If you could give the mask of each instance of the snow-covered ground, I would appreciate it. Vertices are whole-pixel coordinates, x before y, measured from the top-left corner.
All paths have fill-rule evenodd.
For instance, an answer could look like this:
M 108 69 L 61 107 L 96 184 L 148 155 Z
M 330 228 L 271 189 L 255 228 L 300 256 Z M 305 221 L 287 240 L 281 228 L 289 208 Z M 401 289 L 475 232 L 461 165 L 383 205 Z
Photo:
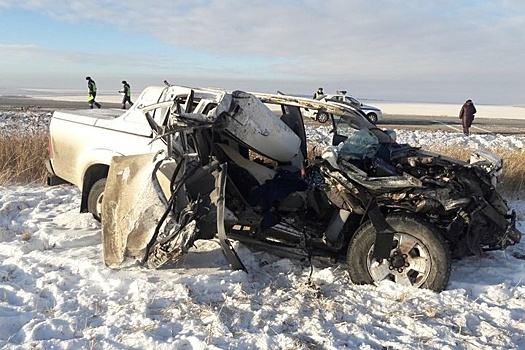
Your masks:
M 472 257 L 454 262 L 448 289 L 440 293 L 404 287 L 385 282 L 377 286 L 355 286 L 341 268 L 316 266 L 312 268 L 303 262 L 279 258 L 263 252 L 255 252 L 236 242 L 234 246 L 249 272 L 231 272 L 216 241 L 198 242 L 198 247 L 177 263 L 161 270 L 148 270 L 135 264 L 121 270 L 110 270 L 102 261 L 100 225 L 90 214 L 79 214 L 80 192 L 72 187 L 64 185 L 56 187 L 30 186 L 0 187 L 0 347 L 10 349 L 323 349 L 525 349 L 525 242 L 502 251 L 486 252 L 482 258 Z M 476 146 L 488 149 L 503 147 L 522 150 L 525 138 L 495 135 L 473 135 L 467 138 L 458 133 L 397 131 L 398 140 L 423 147 L 438 144 L 454 147 Z M 514 201 L 509 204 L 517 212 L 518 228 L 525 232 L 525 201 Z M 323 141 L 327 128 L 308 129 L 310 140 Z M 0 126 L 10 128 L 4 113 L 0 113 Z

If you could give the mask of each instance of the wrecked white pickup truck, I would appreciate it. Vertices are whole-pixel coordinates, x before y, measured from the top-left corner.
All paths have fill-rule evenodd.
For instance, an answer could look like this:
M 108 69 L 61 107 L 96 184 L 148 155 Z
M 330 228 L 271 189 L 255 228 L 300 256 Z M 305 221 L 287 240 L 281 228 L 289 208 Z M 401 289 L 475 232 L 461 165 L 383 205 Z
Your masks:
M 388 133 L 378 128 L 353 109 L 290 96 L 171 87 L 148 90 L 159 94 L 148 105 L 142 100 L 118 120 L 133 113 L 152 150 L 120 147 L 108 163 L 81 162 L 82 157 L 71 154 L 73 146 L 53 134 L 59 121 L 51 121 L 51 148 L 50 163 L 59 177 L 83 189 L 83 207 L 102 217 L 104 260 L 108 266 L 118 269 L 127 258 L 136 259 L 146 266 L 156 268 L 185 254 L 197 239 L 211 239 L 218 236 L 231 268 L 245 269 L 228 242 L 232 238 L 256 248 L 279 254 L 343 261 L 354 283 L 375 283 L 386 279 L 405 285 L 441 290 L 447 286 L 451 268 L 451 259 L 494 249 L 503 249 L 520 241 L 521 234 L 515 227 L 515 215 L 494 187 L 502 170 L 501 158 L 484 152 L 475 152 L 468 161 L 457 160 L 397 143 Z M 310 157 L 301 112 L 303 108 L 327 110 L 333 125 L 333 144 L 318 157 Z M 60 152 L 70 153 L 68 159 L 76 160 L 73 178 L 59 169 Z M 105 181 L 105 188 L 92 192 L 97 179 Z M 279 116 L 269 109 L 269 104 L 278 107 L 281 112 Z M 109 127 L 100 133 L 109 138 Z
M 54 112 L 51 120 L 49 134 L 49 160 L 46 164 L 49 172 L 48 184 L 53 185 L 68 182 L 82 189 L 81 212 L 91 212 L 96 218 L 100 218 L 101 202 L 111 159 L 115 156 L 137 154 L 148 152 L 154 152 L 165 148 L 165 141 L 154 139 L 154 135 L 145 117 L 145 113 L 150 113 L 151 117 L 160 125 L 164 125 L 170 107 L 177 95 L 187 96 L 189 88 L 175 86 L 163 87 L 152 86 L 147 88 L 143 91 L 134 105 L 127 112 L 120 109 L 66 110 Z M 200 113 L 208 113 L 209 109 L 217 105 L 217 95 L 208 91 L 194 90 L 202 102 L 193 111 Z

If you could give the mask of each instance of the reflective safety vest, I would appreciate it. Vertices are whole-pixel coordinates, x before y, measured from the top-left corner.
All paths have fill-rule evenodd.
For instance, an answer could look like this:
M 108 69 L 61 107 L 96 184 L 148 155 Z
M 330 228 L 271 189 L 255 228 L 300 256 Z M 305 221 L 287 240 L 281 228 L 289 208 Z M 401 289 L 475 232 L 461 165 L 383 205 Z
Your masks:
M 92 93 L 96 93 L 97 89 L 95 82 L 93 80 L 89 80 L 88 83 L 88 89 L 90 94 Z

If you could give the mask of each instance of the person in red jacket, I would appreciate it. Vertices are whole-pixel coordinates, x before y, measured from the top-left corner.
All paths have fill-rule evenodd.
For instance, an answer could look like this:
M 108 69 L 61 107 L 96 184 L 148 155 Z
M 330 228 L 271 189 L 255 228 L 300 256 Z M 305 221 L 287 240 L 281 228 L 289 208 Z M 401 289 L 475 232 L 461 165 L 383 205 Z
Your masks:
M 469 134 L 469 129 L 471 126 L 475 116 L 476 111 L 477 112 L 475 107 L 471 99 L 468 99 L 463 105 L 460 111 L 459 117 L 462 121 L 463 131 L 464 134 L 468 136 Z

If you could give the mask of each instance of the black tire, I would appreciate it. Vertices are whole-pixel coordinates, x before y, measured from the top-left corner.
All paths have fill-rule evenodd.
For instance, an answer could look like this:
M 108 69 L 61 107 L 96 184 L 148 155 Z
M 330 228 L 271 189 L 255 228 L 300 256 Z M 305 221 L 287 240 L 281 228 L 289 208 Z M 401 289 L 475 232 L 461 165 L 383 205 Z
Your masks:
M 324 112 L 318 112 L 316 119 L 318 122 L 323 123 L 327 122 L 329 118 L 329 117 L 328 113 Z
M 106 183 L 106 178 L 101 178 L 95 182 L 92 186 L 89 191 L 87 204 L 88 212 L 92 213 L 92 214 L 96 220 L 101 221 L 101 211 L 102 201 Z
M 348 267 L 351 280 L 357 284 L 370 284 L 377 283 L 383 280 L 389 280 L 406 285 L 440 291 L 446 287 L 450 276 L 451 268 L 451 257 L 449 248 L 444 239 L 433 225 L 426 221 L 411 215 L 394 214 L 386 217 L 386 221 L 394 231 L 394 242 L 391 252 L 390 258 L 378 261 L 372 257 L 376 234 L 376 230 L 369 220 L 358 228 L 348 247 L 347 256 Z
M 378 122 L 378 118 L 377 114 L 376 114 L 372 112 L 372 113 L 367 114 L 368 119 L 374 124 L 376 124 Z

